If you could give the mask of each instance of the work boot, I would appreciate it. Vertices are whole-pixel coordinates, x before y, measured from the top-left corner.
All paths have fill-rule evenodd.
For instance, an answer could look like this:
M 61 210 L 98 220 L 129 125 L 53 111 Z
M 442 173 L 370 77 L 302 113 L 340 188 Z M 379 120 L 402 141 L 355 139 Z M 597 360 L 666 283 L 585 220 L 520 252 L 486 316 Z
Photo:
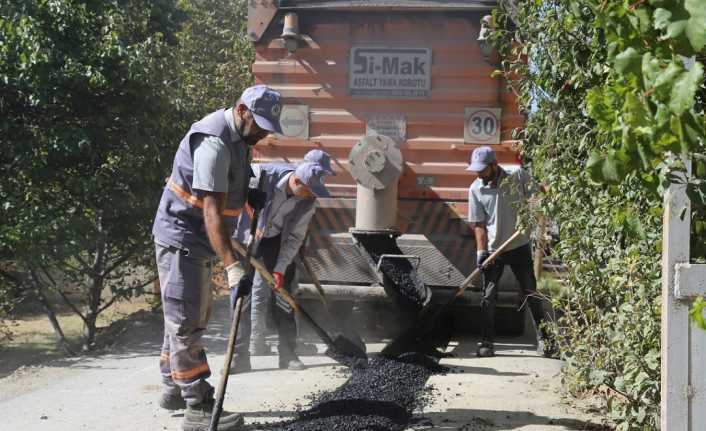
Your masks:
M 272 350 L 271 346 L 264 342 L 258 342 L 256 343 L 251 343 L 249 351 L 251 355 L 256 356 L 267 356 L 274 355 L 274 351 Z
M 250 356 L 240 355 L 242 356 L 234 356 L 231 362 L 230 370 L 229 374 L 240 374 L 250 372 L 252 369 L 251 361 L 250 360 Z
M 279 369 L 286 369 L 298 371 L 306 369 L 306 366 L 301 362 L 299 358 L 295 356 L 295 357 L 282 358 L 281 356 L 279 359 Z
M 187 406 L 182 424 L 182 431 L 208 431 L 214 405 L 215 402 L 213 398 L 207 398 L 199 404 L 192 406 Z M 239 431 L 244 425 L 244 415 L 222 411 L 217 427 L 219 431 Z
M 298 343 L 295 349 L 296 353 L 300 355 L 314 355 L 318 354 L 318 350 L 316 345 L 311 343 L 307 343 L 301 342 L 302 343 Z
M 169 410 L 180 410 L 186 408 L 186 404 L 184 400 L 180 394 L 174 394 L 162 393 L 159 402 L 159 406 L 164 409 Z
M 491 357 L 495 356 L 494 351 L 493 343 L 488 341 L 482 341 L 477 344 L 478 349 L 477 350 L 477 356 L 480 357 Z

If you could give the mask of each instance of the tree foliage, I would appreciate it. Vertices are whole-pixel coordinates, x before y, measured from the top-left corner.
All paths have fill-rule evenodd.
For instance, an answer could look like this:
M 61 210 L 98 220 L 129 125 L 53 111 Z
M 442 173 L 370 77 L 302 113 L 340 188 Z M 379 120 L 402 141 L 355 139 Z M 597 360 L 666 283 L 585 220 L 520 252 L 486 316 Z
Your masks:
M 182 3 L 189 18 L 178 35 L 179 47 L 177 58 L 177 66 L 179 94 L 177 101 L 180 108 L 190 117 L 187 121 L 195 121 L 200 115 L 235 103 L 244 89 L 252 84 L 251 65 L 254 59 L 254 48 L 247 35 L 247 0 L 189 0 Z
M 0 138 L 5 179 L 0 184 L 1 201 L 0 254 L 4 262 L 5 280 L 23 287 L 35 297 L 47 299 L 49 290 L 60 296 L 84 321 L 87 348 L 94 342 L 97 316 L 118 299 L 130 297 L 153 277 L 148 260 L 150 229 L 158 191 L 164 178 L 160 154 L 164 142 L 175 142 L 178 138 L 172 123 L 172 111 L 173 47 L 183 14 L 171 0 L 53 1 L 1 1 L 0 6 L 0 110 Z
M 5 150 L 0 157 L 7 174 L 0 186 L 2 224 L 0 228 L 0 287 L 30 297 L 42 305 L 65 349 L 69 350 L 54 311 L 56 297 L 85 321 L 85 347 L 94 343 L 97 316 L 116 301 L 137 295 L 154 276 L 151 225 L 164 181 L 180 138 L 191 123 L 210 111 L 234 103 L 244 88 L 252 82 L 250 70 L 254 52 L 245 32 L 247 9 L 246 0 L 86 0 L 22 1 L 0 0 L 0 142 Z
M 646 430 L 659 428 L 660 378 L 660 313 L 661 191 L 681 168 L 682 157 L 693 161 L 689 190 L 694 209 L 692 221 L 692 258 L 706 256 L 703 206 L 704 100 L 703 76 L 704 32 L 704 4 L 697 0 L 602 1 L 592 0 L 560 1 L 527 0 L 501 3 L 502 7 L 494 14 L 495 27 L 492 38 L 502 57 L 501 73 L 505 75 L 527 114 L 526 128 L 519 133 L 525 154 L 535 173 L 550 186 L 550 193 L 543 197 L 540 208 L 558 224 L 560 241 L 554 251 L 571 269 L 567 291 L 558 304 L 565 314 L 555 328 L 566 364 L 565 379 L 571 391 L 590 389 L 607 393 L 611 415 L 621 430 Z

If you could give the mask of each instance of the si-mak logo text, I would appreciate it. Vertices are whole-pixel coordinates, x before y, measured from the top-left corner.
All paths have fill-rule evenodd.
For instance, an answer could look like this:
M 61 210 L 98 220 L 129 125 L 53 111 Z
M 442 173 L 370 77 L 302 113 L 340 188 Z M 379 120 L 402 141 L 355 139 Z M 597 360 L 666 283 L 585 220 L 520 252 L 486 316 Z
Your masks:
M 431 86 L 431 50 L 427 48 L 391 48 L 369 47 L 352 47 L 350 53 L 349 78 L 349 91 L 351 96 L 395 98 L 428 98 Z

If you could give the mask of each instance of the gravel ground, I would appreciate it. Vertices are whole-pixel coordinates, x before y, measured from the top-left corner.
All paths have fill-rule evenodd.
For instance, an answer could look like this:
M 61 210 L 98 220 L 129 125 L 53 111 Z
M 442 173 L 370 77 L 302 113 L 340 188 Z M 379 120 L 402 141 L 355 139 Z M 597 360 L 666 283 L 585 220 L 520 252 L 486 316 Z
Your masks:
M 416 365 L 399 365 L 380 360 L 366 373 L 351 372 L 322 354 L 324 346 L 318 343 L 319 355 L 301 357 L 310 368 L 300 372 L 277 369 L 277 356 L 253 357 L 254 372 L 231 377 L 225 402 L 226 410 L 244 412 L 249 429 L 345 430 L 356 429 L 403 430 L 521 430 L 526 431 L 603 430 L 601 415 L 576 409 L 561 396 L 560 361 L 538 358 L 532 346 L 521 339 L 504 339 L 497 346 L 498 357 L 477 359 L 474 354 L 475 339 L 453 340 L 449 348 L 457 357 L 442 359 L 441 364 L 449 369 L 444 373 L 433 373 Z M 161 390 L 157 361 L 162 334 L 159 317 L 134 320 L 116 342 L 117 348 L 109 354 L 56 360 L 36 366 L 22 367 L 0 381 L 0 407 L 4 413 L 1 429 L 11 431 L 40 430 L 44 431 L 89 430 L 133 431 L 138 430 L 178 430 L 183 413 L 160 410 L 156 404 Z M 227 335 L 226 312 L 227 299 L 218 300 L 206 345 L 212 370 L 221 370 Z M 355 416 L 370 418 L 382 427 L 354 427 L 360 421 Z M 367 350 L 378 353 L 384 344 L 370 343 Z M 288 421 L 303 420 L 300 428 L 286 428 Z M 216 385 L 218 372 L 214 371 L 211 382 Z M 342 411 L 348 419 L 336 422 Z

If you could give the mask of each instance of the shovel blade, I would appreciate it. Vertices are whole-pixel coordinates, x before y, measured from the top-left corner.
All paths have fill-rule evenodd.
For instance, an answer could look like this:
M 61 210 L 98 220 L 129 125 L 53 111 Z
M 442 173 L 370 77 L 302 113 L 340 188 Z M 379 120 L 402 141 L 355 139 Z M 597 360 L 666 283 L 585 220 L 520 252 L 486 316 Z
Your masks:
M 367 365 L 368 361 L 364 343 L 358 343 L 340 334 L 338 334 L 333 337 L 332 342 L 328 347 L 325 354 L 340 363 L 350 367 L 363 367 Z

